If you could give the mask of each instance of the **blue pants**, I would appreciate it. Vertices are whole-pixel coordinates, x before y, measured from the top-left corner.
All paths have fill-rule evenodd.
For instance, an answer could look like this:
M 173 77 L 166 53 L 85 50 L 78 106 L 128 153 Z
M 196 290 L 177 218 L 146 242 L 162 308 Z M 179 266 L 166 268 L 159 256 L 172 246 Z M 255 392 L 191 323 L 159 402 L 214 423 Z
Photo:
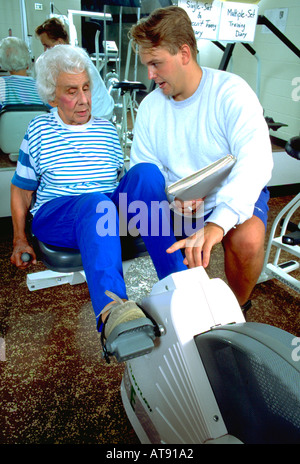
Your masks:
M 104 194 L 99 192 L 83 194 L 76 196 L 61 196 L 46 203 L 35 214 L 32 224 L 32 230 L 35 236 L 40 240 L 51 245 L 73 248 L 80 250 L 91 299 L 97 322 L 102 308 L 112 300 L 104 294 L 105 290 L 109 290 L 115 293 L 121 298 L 127 298 L 122 268 L 121 247 L 119 234 L 120 220 L 130 225 L 137 216 L 136 212 L 127 212 L 119 202 L 120 194 L 127 194 L 126 206 L 141 201 L 146 205 L 142 219 L 143 225 L 140 229 L 140 233 L 155 266 L 159 280 L 172 273 L 186 269 L 181 251 L 170 254 L 165 252 L 176 240 L 171 223 L 168 234 L 162 230 L 162 225 L 170 222 L 170 212 L 167 202 L 164 177 L 154 164 L 142 163 L 131 168 L 123 178 L 116 190 L 112 193 Z M 151 214 L 151 206 L 155 202 L 163 203 L 167 207 L 158 209 L 158 214 Z M 111 228 L 112 233 L 103 233 L 106 226 Z

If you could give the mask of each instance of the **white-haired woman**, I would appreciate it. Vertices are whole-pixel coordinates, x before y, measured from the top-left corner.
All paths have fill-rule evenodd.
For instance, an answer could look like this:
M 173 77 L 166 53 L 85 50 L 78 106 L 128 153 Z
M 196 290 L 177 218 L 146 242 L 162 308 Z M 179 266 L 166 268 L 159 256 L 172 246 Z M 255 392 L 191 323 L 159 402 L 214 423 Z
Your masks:
M 27 74 L 31 66 L 31 57 L 26 43 L 17 37 L 6 37 L 0 43 L 0 65 L 2 69 L 9 72 L 9 75 L 0 78 L 0 110 L 3 105 L 14 104 L 43 104 L 37 92 L 35 80 Z
M 114 101 L 112 97 L 109 93 L 101 76 L 93 62 L 91 60 L 90 65 L 93 80 L 92 99 L 92 111 L 93 115 L 110 119 L 113 113 L 114 105 Z M 45 51 L 59 44 L 69 44 L 69 34 L 63 22 L 58 18 L 53 17 L 45 20 L 41 25 L 37 27 L 35 31 L 43 46 Z
M 32 194 L 36 191 L 36 202 L 31 212 L 33 216 L 32 229 L 37 238 L 49 244 L 79 249 L 99 330 L 107 337 L 123 339 L 112 329 L 122 327 L 121 332 L 131 330 L 145 330 L 145 336 L 151 338 L 148 334 L 148 323 L 143 313 L 134 302 L 128 301 L 122 270 L 121 247 L 119 233 L 120 228 L 118 210 L 126 225 L 136 225 L 130 206 L 138 201 L 142 202 L 144 217 L 139 216 L 139 221 L 144 223 L 140 231 L 160 278 L 174 272 L 186 269 L 182 262 L 181 252 L 168 255 L 165 250 L 175 241 L 173 233 L 162 233 L 162 225 L 169 212 L 164 179 L 156 166 L 146 163 L 135 166 L 118 183 L 118 172 L 123 168 L 123 157 L 116 129 L 108 120 L 93 117 L 91 113 L 90 67 L 87 55 L 82 49 L 66 45 L 58 45 L 43 54 L 36 62 L 37 86 L 44 101 L 57 108 L 57 112 L 53 112 L 37 117 L 31 122 L 21 147 L 16 172 L 12 181 L 11 199 L 14 234 L 12 262 L 21 268 L 27 267 L 21 260 L 21 253 L 28 252 L 36 263 L 36 257 L 25 236 L 25 218 L 31 202 Z M 165 205 L 158 211 L 155 225 L 151 213 L 151 201 Z M 132 356 L 139 355 L 144 350 L 138 346 L 132 350 Z M 157 226 L 155 234 L 151 235 L 151 225 Z M 110 291 L 118 296 L 107 295 L 105 291 Z M 124 222 L 121 226 L 124 232 Z

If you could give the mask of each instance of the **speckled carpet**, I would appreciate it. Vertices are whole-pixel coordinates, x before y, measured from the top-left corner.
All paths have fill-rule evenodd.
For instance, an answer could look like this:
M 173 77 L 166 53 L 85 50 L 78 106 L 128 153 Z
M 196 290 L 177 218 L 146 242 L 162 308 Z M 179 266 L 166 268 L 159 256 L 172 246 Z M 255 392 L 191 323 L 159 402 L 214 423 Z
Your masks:
M 120 395 L 120 384 L 124 366 L 113 361 L 109 366 L 102 359 L 99 336 L 95 328 L 94 316 L 86 283 L 74 286 L 66 285 L 29 293 L 26 284 L 26 272 L 17 270 L 9 261 L 12 247 L 11 228 L 3 218 L 0 222 L 0 260 L 1 280 L 0 303 L 0 335 L 5 341 L 5 361 L 0 361 L 0 444 L 134 444 L 139 442 L 125 414 Z M 249 320 L 274 325 L 290 332 L 296 336 L 300 336 L 299 296 L 279 282 L 273 280 L 257 285 L 253 293 L 253 306 L 249 313 Z M 148 293 L 157 278 L 150 259 L 146 257 L 137 259 L 126 277 L 129 297 L 139 300 Z M 224 278 L 222 247 L 217 245 L 207 274 Z M 269 225 L 279 210 L 290 199 L 284 197 L 270 199 Z M 45 268 L 40 262 L 35 268 L 36 272 Z

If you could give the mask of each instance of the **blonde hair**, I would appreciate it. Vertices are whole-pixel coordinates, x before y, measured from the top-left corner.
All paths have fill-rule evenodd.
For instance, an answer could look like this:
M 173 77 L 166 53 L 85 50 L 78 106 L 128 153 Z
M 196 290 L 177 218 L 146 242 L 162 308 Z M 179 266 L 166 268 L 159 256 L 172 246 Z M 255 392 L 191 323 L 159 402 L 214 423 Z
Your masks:
M 138 46 L 148 49 L 159 47 L 164 47 L 173 55 L 177 54 L 182 45 L 187 44 L 190 48 L 193 59 L 197 61 L 197 44 L 191 21 L 185 10 L 176 6 L 168 6 L 170 7 L 156 9 L 146 18 L 142 18 L 136 25 L 132 26 L 129 32 L 129 37 L 133 42 L 133 47 Z

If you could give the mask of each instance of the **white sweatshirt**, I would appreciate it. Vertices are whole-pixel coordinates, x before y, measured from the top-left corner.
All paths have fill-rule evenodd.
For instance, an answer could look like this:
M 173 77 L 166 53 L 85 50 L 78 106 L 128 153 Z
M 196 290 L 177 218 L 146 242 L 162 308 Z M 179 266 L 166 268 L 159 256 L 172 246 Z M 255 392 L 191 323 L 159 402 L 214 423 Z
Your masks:
M 103 81 L 100 74 L 97 69 L 93 63 L 92 63 L 91 67 L 92 81 L 93 82 L 91 94 L 92 94 L 92 115 L 96 117 L 102 117 L 108 119 L 110 119 L 112 115 L 114 107 L 114 101 L 112 97 L 108 92 L 104 82 Z
M 255 94 L 246 82 L 238 76 L 227 72 L 202 67 L 203 75 L 197 91 L 188 99 L 178 102 L 167 96 L 158 88 L 152 92 L 141 102 L 137 116 L 131 153 L 131 166 L 141 162 L 155 163 L 164 175 L 167 185 L 193 172 L 230 153 L 237 157 L 237 161 L 229 177 L 206 197 L 204 204 L 204 214 L 214 210 L 208 220 L 222 227 L 225 234 L 233 227 L 252 217 L 255 203 L 260 193 L 271 177 L 273 161 L 268 129 L 261 106 Z

